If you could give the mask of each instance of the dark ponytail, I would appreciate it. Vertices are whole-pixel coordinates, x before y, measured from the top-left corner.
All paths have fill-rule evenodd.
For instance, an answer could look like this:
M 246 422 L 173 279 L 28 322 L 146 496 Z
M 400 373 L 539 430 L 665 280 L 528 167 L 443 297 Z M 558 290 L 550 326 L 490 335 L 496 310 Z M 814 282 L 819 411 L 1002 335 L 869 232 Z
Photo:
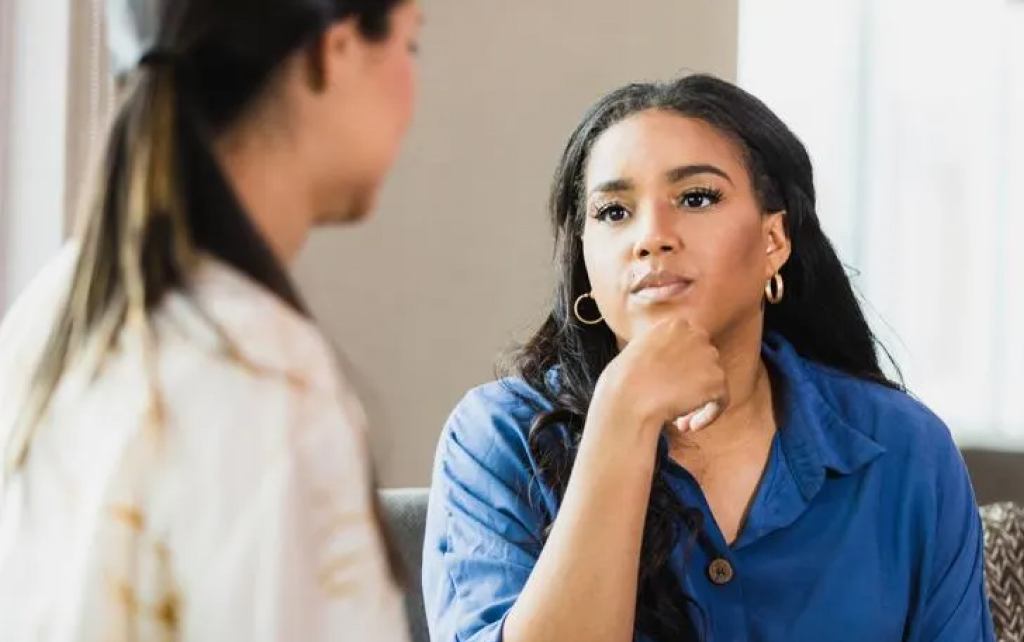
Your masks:
M 91 346 L 101 355 L 109 351 L 126 325 L 137 331 L 144 342 L 147 374 L 155 382 L 151 331 L 147 315 L 167 291 L 181 286 L 197 258 L 185 211 L 178 150 L 181 124 L 174 78 L 169 69 L 151 69 L 142 75 L 121 106 L 110 131 L 96 190 L 76 230 L 79 247 L 69 294 L 56 319 L 7 454 L 7 474 L 18 468 L 27 454 L 33 429 L 45 410 L 69 363 Z M 154 396 L 152 411 L 155 420 L 160 418 L 159 396 Z

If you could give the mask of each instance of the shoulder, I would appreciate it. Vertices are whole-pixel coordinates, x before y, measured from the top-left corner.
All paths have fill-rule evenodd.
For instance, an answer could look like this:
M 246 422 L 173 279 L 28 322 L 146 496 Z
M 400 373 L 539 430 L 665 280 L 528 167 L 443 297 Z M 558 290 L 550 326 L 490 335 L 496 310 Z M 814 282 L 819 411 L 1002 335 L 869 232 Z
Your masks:
M 820 365 L 810 364 L 808 368 L 822 393 L 836 413 L 848 426 L 883 446 L 887 452 L 900 458 L 912 456 L 919 461 L 930 461 L 937 458 L 946 459 L 957 450 L 949 428 L 931 409 L 908 392 L 848 375 Z
M 795 402 L 828 429 L 827 435 L 845 442 L 873 443 L 876 451 L 879 447 L 890 455 L 889 459 L 912 455 L 916 459 L 948 458 L 949 453 L 956 451 L 950 431 L 941 419 L 919 400 L 904 390 L 844 372 L 801 355 L 791 343 L 777 335 L 768 335 L 765 344 L 765 354 L 781 377 Z
M 974 496 L 966 465 L 947 425 L 928 407 L 909 393 L 877 383 L 864 380 L 818 366 L 811 366 L 819 385 L 819 389 L 845 429 L 875 442 L 885 453 L 871 466 L 887 488 L 899 488 L 901 497 L 931 512 L 938 511 L 941 504 L 952 501 L 963 506 L 974 506 Z
M 526 430 L 536 416 L 551 409 L 551 404 L 540 392 L 520 378 L 514 377 L 506 377 L 471 388 L 456 405 L 449 417 L 449 423 L 459 424 L 468 420 L 472 422 L 485 421 L 498 423 L 505 427 L 518 431 Z
M 531 428 L 537 416 L 551 408 L 540 392 L 519 378 L 503 378 L 471 389 L 456 405 L 445 424 L 437 447 L 433 480 L 433 494 L 446 496 L 460 488 L 475 488 L 484 493 L 500 493 L 502 488 L 525 496 L 536 483 L 539 468 L 530 445 Z
M 541 393 L 520 378 L 503 378 L 473 388 L 465 394 L 450 413 L 442 434 L 442 446 L 457 444 L 462 448 L 481 453 L 501 448 L 519 451 L 527 447 L 531 425 L 539 414 L 550 410 L 551 406 Z
M 176 292 L 167 297 L 156 318 L 161 389 L 180 438 L 185 440 L 188 451 L 217 453 L 221 450 L 203 448 L 221 446 L 223 456 L 264 463 L 273 457 L 293 457 L 298 454 L 318 460 L 356 453 L 361 458 L 366 421 L 363 410 L 340 370 L 333 348 L 313 323 L 290 309 L 273 295 L 224 266 L 209 263 L 201 268 L 188 295 Z M 319 440 L 321 448 L 309 446 Z M 217 426 L 215 436 L 209 426 Z
M 535 418 L 550 407 L 539 392 L 520 379 L 507 377 L 471 389 L 455 407 L 445 424 L 436 452 L 430 494 L 426 531 L 427 544 L 446 551 L 456 539 L 465 545 L 503 548 L 508 542 L 500 543 L 483 532 L 500 533 L 502 539 L 536 543 L 540 541 L 545 515 L 555 515 L 558 502 L 553 492 L 542 483 L 541 469 L 531 448 L 530 431 Z
M 327 365 L 307 367 L 284 360 L 256 362 L 248 358 L 241 363 L 232 355 L 219 354 L 183 340 L 161 341 L 159 357 L 160 378 L 158 392 L 164 404 L 165 466 L 163 479 L 173 501 L 163 506 L 168 530 L 181 533 L 174 524 L 197 523 L 214 530 L 193 529 L 197 537 L 217 540 L 219 525 L 245 518 L 245 512 L 262 501 L 284 501 L 301 490 L 316 507 L 327 501 L 353 514 L 365 514 L 370 508 L 370 468 L 366 418 L 363 409 L 340 372 L 325 372 Z
M 52 320 L 69 292 L 78 251 L 76 243 L 69 243 L 52 258 L 15 299 L 5 314 L 0 309 L 0 355 L 6 365 L 17 359 L 27 359 L 34 352 L 40 351 L 47 339 Z M 20 372 L 25 368 L 15 367 Z
M 32 380 L 32 376 L 46 347 L 54 320 L 69 291 L 75 263 L 78 255 L 77 245 L 69 242 L 32 280 L 13 302 L 5 314 L 0 310 L 0 426 L 0 443 L 7 443 L 7 434 L 19 413 Z
M 926 406 L 906 392 L 815 366 L 818 370 L 819 388 L 839 420 L 831 430 L 854 436 L 856 440 L 873 442 L 882 452 L 867 468 L 865 483 L 875 491 L 878 516 L 888 516 L 895 532 L 902 532 L 912 539 L 908 549 L 927 558 L 951 554 L 974 541 L 979 533 L 980 518 L 976 498 L 965 462 L 946 424 Z
M 312 321 L 289 307 L 275 295 L 230 267 L 212 259 L 205 259 L 195 273 L 187 297 L 175 294 L 169 297 L 164 307 L 165 319 L 178 329 L 183 331 L 194 344 L 214 346 L 223 340 L 227 341 L 235 355 L 255 369 L 268 374 L 276 373 L 293 380 L 306 378 L 311 383 L 330 380 L 336 367 L 335 351 Z
M 290 354 L 268 355 L 268 346 L 254 345 L 251 341 L 232 334 L 241 354 L 207 349 L 186 338 L 161 337 L 158 354 L 159 388 L 174 434 L 188 444 L 188 450 L 218 452 L 217 447 L 223 447 L 222 456 L 229 458 L 242 458 L 251 453 L 253 462 L 275 457 L 292 456 L 312 440 L 329 438 L 333 447 L 323 452 L 341 449 L 350 453 L 366 428 L 366 419 L 361 406 L 340 372 L 335 369 L 325 345 L 318 354 L 315 339 L 300 335 L 295 338 L 308 339 L 312 348 L 305 362 L 295 356 L 301 347 L 293 343 Z

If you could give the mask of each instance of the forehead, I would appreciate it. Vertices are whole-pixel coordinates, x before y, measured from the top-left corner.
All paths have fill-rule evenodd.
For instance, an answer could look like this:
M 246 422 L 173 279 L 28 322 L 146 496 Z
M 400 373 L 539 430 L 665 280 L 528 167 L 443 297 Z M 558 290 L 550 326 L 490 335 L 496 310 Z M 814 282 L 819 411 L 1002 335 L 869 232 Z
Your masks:
M 661 110 L 648 110 L 631 116 L 613 125 L 600 135 L 593 145 L 587 162 L 586 181 L 588 187 L 604 181 L 620 179 L 642 180 L 647 177 L 663 176 L 668 169 L 690 165 L 713 165 L 723 170 L 735 179 L 740 178 L 744 171 L 739 148 L 732 140 L 704 121 Z

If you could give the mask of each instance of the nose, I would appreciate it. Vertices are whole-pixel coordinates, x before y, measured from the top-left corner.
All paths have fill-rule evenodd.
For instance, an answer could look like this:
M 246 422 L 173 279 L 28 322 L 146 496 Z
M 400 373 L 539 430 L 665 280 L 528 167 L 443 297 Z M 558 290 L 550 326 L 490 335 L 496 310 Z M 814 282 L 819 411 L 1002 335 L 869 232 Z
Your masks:
M 640 234 L 634 245 L 634 256 L 639 259 L 668 254 L 679 251 L 683 244 L 675 227 L 674 212 L 666 211 L 662 208 L 652 208 L 642 218 L 643 224 L 639 226 Z

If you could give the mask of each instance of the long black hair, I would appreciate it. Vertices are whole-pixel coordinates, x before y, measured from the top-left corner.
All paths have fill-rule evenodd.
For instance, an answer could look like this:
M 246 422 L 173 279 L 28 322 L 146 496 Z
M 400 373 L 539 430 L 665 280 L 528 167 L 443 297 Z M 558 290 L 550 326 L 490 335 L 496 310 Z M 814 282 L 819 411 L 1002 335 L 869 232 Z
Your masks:
M 605 130 L 632 114 L 651 109 L 663 110 L 705 122 L 733 141 L 742 154 L 758 202 L 763 213 L 785 211 L 785 230 L 792 243 L 792 254 L 781 271 L 786 287 L 784 300 L 765 309 L 764 328 L 786 338 L 803 357 L 860 378 L 898 387 L 884 376 L 875 349 L 876 341 L 866 321 L 842 263 L 820 225 L 815 206 L 812 164 L 803 145 L 784 123 L 758 99 L 730 83 L 708 75 L 692 75 L 667 84 L 631 84 L 610 93 L 593 106 L 570 137 L 554 177 L 550 201 L 550 215 L 555 237 L 557 278 L 552 310 L 542 326 L 513 356 L 509 374 L 518 376 L 545 397 L 554 409 L 539 413 L 531 426 L 530 446 L 539 467 L 539 478 L 561 498 L 565 492 L 597 378 L 618 352 L 616 337 L 606 325 L 584 325 L 573 316 L 573 303 L 591 288 L 583 260 L 581 237 L 585 220 L 584 187 L 585 171 L 591 146 Z M 643 536 L 636 613 L 637 629 L 658 642 L 698 641 L 698 627 L 687 614 L 690 600 L 668 562 L 685 529 L 692 545 L 700 528 L 700 511 L 681 504 L 665 481 L 660 461 L 655 473 Z M 569 440 L 545 438 L 555 430 L 568 430 Z
M 150 382 L 156 386 L 149 316 L 170 291 L 186 291 L 200 253 L 211 255 L 244 273 L 302 316 L 309 313 L 286 271 L 242 207 L 213 155 L 213 142 L 252 112 L 273 86 L 273 80 L 288 59 L 306 48 L 311 56 L 323 33 L 339 20 L 354 19 L 364 38 L 380 41 L 388 36 L 392 10 L 406 0 L 109 0 L 113 62 L 127 47 L 131 71 L 104 150 L 103 164 L 95 179 L 94 196 L 83 213 L 77 235 L 80 247 L 69 293 L 58 315 L 35 374 L 26 405 L 7 452 L 6 475 L 18 469 L 30 450 L 33 433 L 69 365 L 90 344 L 106 354 L 126 328 L 143 338 Z M 160 419 L 160 396 L 154 393 L 153 415 Z M 385 533 L 390 560 L 397 559 Z

